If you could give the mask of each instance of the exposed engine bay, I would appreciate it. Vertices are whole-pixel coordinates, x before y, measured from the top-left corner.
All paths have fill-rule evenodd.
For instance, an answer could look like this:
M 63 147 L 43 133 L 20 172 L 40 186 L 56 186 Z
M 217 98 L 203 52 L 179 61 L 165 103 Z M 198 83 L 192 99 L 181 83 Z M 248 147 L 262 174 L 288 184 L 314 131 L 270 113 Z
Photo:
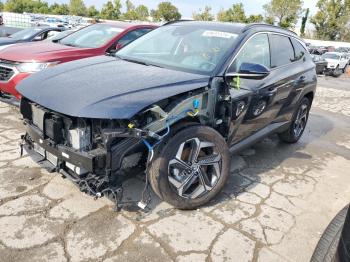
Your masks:
M 122 194 L 122 183 L 133 174 L 147 171 L 148 163 L 153 160 L 154 148 L 169 134 L 171 126 L 180 120 L 187 119 L 195 119 L 199 122 L 207 123 L 214 120 L 211 113 L 216 109 L 211 107 L 214 103 L 208 103 L 210 96 L 214 96 L 213 90 L 207 89 L 197 93 L 192 92 L 188 93 L 186 98 L 180 96 L 167 99 L 147 108 L 130 120 L 111 120 L 76 118 L 54 112 L 23 98 L 20 107 L 28 133 L 23 138 L 22 149 L 34 151 L 42 157 L 38 162 L 50 162 L 50 171 L 57 172 L 70 179 L 78 185 L 80 190 L 97 198 L 104 196 L 112 197 L 120 206 Z M 144 199 L 144 191 L 139 206 L 143 207 L 147 206 L 148 199 Z

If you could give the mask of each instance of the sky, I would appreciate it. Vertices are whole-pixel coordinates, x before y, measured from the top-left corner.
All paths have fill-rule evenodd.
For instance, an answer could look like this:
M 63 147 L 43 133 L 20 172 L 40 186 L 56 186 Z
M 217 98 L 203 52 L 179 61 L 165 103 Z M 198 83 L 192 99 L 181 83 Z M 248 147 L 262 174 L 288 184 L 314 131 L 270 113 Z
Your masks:
M 212 13 L 216 14 L 221 8 L 227 9 L 233 5 L 231 4 L 243 2 L 245 10 L 248 15 L 252 14 L 256 14 L 263 13 L 263 5 L 269 2 L 269 0 L 249 0 L 245 1 L 229 0 L 222 0 L 218 1 L 210 0 L 131 0 L 134 5 L 144 4 L 150 9 L 155 9 L 159 3 L 163 1 L 169 1 L 173 3 L 179 10 L 182 15 L 182 18 L 188 18 L 192 17 L 192 13 L 197 11 L 201 8 L 203 9 L 206 5 L 212 7 Z M 317 0 L 304 0 L 304 8 L 310 8 L 311 14 L 314 14 L 317 10 L 315 6 Z M 99 10 L 107 0 L 84 0 L 86 6 L 95 5 Z M 51 4 L 55 2 L 62 3 L 68 3 L 70 0 L 46 0 Z M 125 1 L 123 0 L 120 2 L 125 3 Z

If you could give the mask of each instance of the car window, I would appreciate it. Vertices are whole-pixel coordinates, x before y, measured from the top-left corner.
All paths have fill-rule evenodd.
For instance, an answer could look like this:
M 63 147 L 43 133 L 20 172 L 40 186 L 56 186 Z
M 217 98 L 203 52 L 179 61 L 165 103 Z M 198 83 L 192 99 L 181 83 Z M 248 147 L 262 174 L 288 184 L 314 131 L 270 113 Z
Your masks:
M 85 48 L 96 48 L 101 47 L 106 44 L 122 32 L 125 30 L 123 29 L 112 25 L 104 24 L 93 24 L 95 25 L 88 26 L 73 33 L 69 35 L 59 42 L 64 45 Z
M 143 28 L 141 29 L 137 29 L 129 32 L 120 39 L 118 40 L 117 45 L 119 45 L 121 47 L 126 45 L 143 35 L 147 33 L 153 29 L 149 28 Z
M 37 33 L 43 29 L 40 28 L 28 28 L 15 33 L 8 37 L 18 40 L 24 40 L 29 38 Z
M 48 38 L 53 37 L 59 34 L 61 32 L 53 30 L 52 31 L 48 31 L 45 39 Z
M 260 64 L 270 68 L 271 63 L 270 60 L 270 49 L 269 42 L 267 34 L 259 34 L 249 39 L 239 52 L 237 56 L 231 66 L 228 72 L 238 72 L 240 67 L 244 63 L 251 63 Z
M 295 60 L 294 55 L 294 50 L 290 40 L 289 37 L 282 36 L 280 35 L 272 34 L 270 35 L 271 55 L 271 67 L 273 68 L 289 64 Z
M 296 61 L 302 59 L 305 55 L 307 51 L 304 48 L 300 42 L 293 38 L 291 38 L 292 43 L 294 48 L 295 55 L 295 59 Z
M 190 26 L 169 25 L 154 30 L 134 41 L 117 52 L 116 56 L 122 59 L 132 60 L 162 67 L 182 70 L 188 72 L 193 72 L 201 74 L 210 75 L 221 61 L 225 55 L 227 55 L 233 46 L 238 35 L 224 30 L 214 30 L 205 26 L 201 27 L 188 25 Z

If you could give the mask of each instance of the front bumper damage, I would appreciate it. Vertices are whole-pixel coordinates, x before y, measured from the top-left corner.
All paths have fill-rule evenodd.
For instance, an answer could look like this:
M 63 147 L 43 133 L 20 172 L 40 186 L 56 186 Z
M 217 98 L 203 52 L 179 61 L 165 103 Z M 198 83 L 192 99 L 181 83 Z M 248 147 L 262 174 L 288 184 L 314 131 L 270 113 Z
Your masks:
M 88 152 L 82 152 L 62 145 L 58 145 L 49 139 L 45 139 L 43 134 L 39 129 L 32 125 L 26 122 L 26 135 L 22 136 L 21 151 L 25 150 L 31 158 L 41 166 L 50 172 L 56 172 L 61 174 L 64 178 L 68 178 L 78 186 L 80 190 L 92 196 L 96 199 L 103 196 L 111 198 L 116 204 L 116 211 L 127 204 L 122 202 L 123 192 L 123 182 L 128 179 L 122 168 L 122 162 L 126 154 L 134 151 L 145 150 L 141 139 L 157 139 L 160 137 L 153 132 L 132 128 L 109 131 L 105 131 L 105 138 L 106 149 L 92 150 Z M 122 138 L 118 143 L 113 143 L 114 140 Z

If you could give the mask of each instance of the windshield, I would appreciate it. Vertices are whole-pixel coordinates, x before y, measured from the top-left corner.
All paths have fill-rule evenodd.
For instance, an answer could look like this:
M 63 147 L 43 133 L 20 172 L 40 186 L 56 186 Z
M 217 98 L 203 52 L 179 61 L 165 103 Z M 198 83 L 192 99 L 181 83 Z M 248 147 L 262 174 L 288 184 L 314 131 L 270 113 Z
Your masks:
M 122 59 L 132 60 L 144 63 L 168 68 L 172 68 L 209 75 L 213 71 L 224 56 L 232 47 L 237 35 L 232 33 L 223 31 L 211 30 L 194 26 L 189 26 L 173 25 L 171 26 L 164 26 L 152 31 L 136 40 L 117 52 L 116 56 Z
M 37 33 L 42 30 L 39 28 L 28 28 L 15 33 L 8 37 L 18 40 L 24 40 L 28 38 L 29 38 Z
M 59 42 L 64 45 L 79 47 L 84 48 L 96 48 L 101 47 L 106 44 L 121 32 L 124 29 L 105 24 L 96 24 L 84 28 L 66 37 Z
M 339 58 L 339 55 L 330 53 L 325 53 L 322 57 L 325 59 L 334 59 L 339 60 L 340 56 Z

